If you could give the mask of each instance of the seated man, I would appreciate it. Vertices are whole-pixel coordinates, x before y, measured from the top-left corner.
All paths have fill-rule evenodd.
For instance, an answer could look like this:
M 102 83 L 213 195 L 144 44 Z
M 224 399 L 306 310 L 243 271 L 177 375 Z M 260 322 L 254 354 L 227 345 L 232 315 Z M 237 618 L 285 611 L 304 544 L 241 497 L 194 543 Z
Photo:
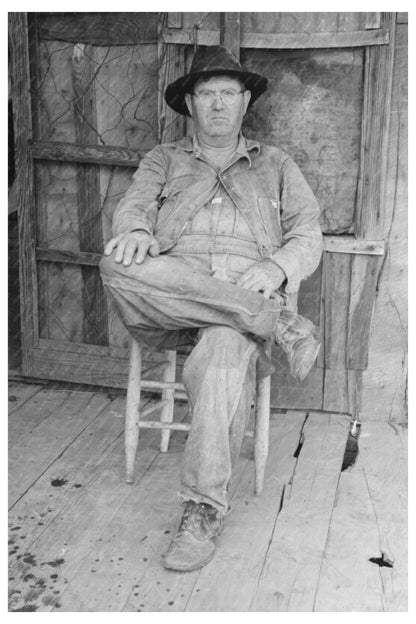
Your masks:
M 243 70 L 235 57 L 220 45 L 197 49 L 190 72 L 167 87 L 165 100 L 177 113 L 193 116 L 194 136 L 170 144 L 158 145 L 142 159 L 131 186 L 114 213 L 113 234 L 100 265 L 103 280 L 127 329 L 141 344 L 151 348 L 174 348 L 186 344 L 194 347 L 184 366 L 183 378 L 192 414 L 192 427 L 186 443 L 181 474 L 181 496 L 184 507 L 182 522 L 163 560 L 167 568 L 185 571 L 204 566 L 215 554 L 215 541 L 229 507 L 227 493 L 233 462 L 238 457 L 254 392 L 256 375 L 270 375 L 271 366 L 262 347 L 269 341 L 279 342 L 287 354 L 292 375 L 302 380 L 311 368 L 320 349 L 313 324 L 295 313 L 291 302 L 302 280 L 318 266 L 322 249 L 322 237 L 318 222 L 319 207 L 308 185 L 292 159 L 280 149 L 243 138 L 240 130 L 245 111 L 267 88 L 267 78 Z

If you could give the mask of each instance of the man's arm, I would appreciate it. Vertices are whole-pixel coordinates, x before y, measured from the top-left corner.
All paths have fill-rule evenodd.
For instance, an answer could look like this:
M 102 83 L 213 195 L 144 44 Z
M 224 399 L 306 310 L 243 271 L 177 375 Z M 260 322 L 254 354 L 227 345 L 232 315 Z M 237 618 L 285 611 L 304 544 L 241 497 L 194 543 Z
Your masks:
M 150 151 L 142 160 L 133 177 L 133 181 L 125 195 L 119 203 L 114 213 L 113 222 L 113 237 L 107 244 L 104 251 L 105 255 L 110 255 L 116 247 L 115 262 L 121 262 L 127 267 L 136 257 L 136 263 L 142 263 L 147 255 L 157 256 L 159 252 L 159 246 L 153 235 L 158 213 L 159 205 L 158 199 L 166 181 L 166 163 L 161 150 L 157 147 Z
M 285 273 L 287 280 L 284 290 L 288 293 L 296 292 L 302 280 L 311 275 L 318 265 L 322 254 L 322 234 L 319 222 L 320 209 L 317 201 L 303 175 L 292 159 L 288 158 L 283 164 L 282 171 L 281 194 L 281 222 L 283 238 L 283 246 L 272 256 L 273 262 Z
M 305 179 L 297 166 L 292 159 L 288 157 L 283 164 L 281 186 L 281 222 L 283 238 L 283 246 L 268 260 L 254 263 L 245 274 L 240 277 L 236 284 L 244 288 L 262 293 L 266 298 L 270 297 L 272 292 L 283 286 L 286 293 L 296 292 L 299 288 L 300 282 L 311 274 L 318 266 L 322 251 L 322 235 L 318 220 L 320 212 L 318 203 Z

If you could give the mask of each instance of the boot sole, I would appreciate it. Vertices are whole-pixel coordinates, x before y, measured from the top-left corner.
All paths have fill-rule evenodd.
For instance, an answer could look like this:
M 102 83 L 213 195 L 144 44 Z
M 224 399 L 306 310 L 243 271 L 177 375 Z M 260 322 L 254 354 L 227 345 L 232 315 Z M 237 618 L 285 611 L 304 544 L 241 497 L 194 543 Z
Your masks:
M 186 566 L 178 564 L 167 564 L 166 559 L 163 563 L 164 567 L 171 570 L 184 572 L 191 571 L 201 568 L 208 564 L 213 558 L 215 554 L 215 549 L 208 557 L 201 562 L 196 563 L 192 566 Z
M 304 364 L 300 371 L 296 374 L 292 373 L 292 376 L 298 381 L 303 381 L 311 370 L 319 354 L 320 349 L 322 345 L 318 342 L 310 355 L 308 359 L 307 364 Z

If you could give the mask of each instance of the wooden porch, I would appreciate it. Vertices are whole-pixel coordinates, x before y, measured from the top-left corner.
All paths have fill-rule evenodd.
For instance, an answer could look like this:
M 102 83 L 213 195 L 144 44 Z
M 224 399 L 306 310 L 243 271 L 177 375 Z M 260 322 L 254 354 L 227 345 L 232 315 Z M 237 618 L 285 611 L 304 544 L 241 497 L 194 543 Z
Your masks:
M 134 486 L 124 484 L 123 426 L 125 395 L 67 389 L 57 385 L 11 382 L 9 386 L 9 450 L 10 498 L 9 539 L 10 563 L 9 581 L 10 611 L 104 612 L 153 611 L 285 611 L 405 611 L 407 607 L 407 440 L 405 427 L 381 422 L 364 422 L 360 431 L 358 456 L 353 467 L 342 470 L 350 423 L 344 415 L 301 411 L 273 412 L 271 420 L 270 451 L 263 496 L 253 497 L 252 439 L 247 438 L 231 484 L 231 509 L 213 561 L 201 570 L 184 574 L 164 570 L 160 561 L 181 516 L 178 502 L 179 470 L 185 433 L 174 433 L 168 454 L 159 453 L 159 431 L 142 430 Z M 186 418 L 186 404 L 178 403 L 176 419 Z

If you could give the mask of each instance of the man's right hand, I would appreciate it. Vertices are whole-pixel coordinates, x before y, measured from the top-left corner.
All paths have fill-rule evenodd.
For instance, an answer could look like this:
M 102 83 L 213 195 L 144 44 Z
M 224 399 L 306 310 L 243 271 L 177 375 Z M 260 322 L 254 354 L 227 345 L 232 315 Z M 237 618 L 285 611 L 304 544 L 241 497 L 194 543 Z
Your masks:
M 158 242 L 153 236 L 144 231 L 135 231 L 127 233 L 121 234 L 111 239 L 107 244 L 104 250 L 104 255 L 110 255 L 116 247 L 115 262 L 120 263 L 122 262 L 124 266 L 130 266 L 135 256 L 135 262 L 139 264 L 143 263 L 147 253 L 152 257 L 158 256 L 160 251 Z

